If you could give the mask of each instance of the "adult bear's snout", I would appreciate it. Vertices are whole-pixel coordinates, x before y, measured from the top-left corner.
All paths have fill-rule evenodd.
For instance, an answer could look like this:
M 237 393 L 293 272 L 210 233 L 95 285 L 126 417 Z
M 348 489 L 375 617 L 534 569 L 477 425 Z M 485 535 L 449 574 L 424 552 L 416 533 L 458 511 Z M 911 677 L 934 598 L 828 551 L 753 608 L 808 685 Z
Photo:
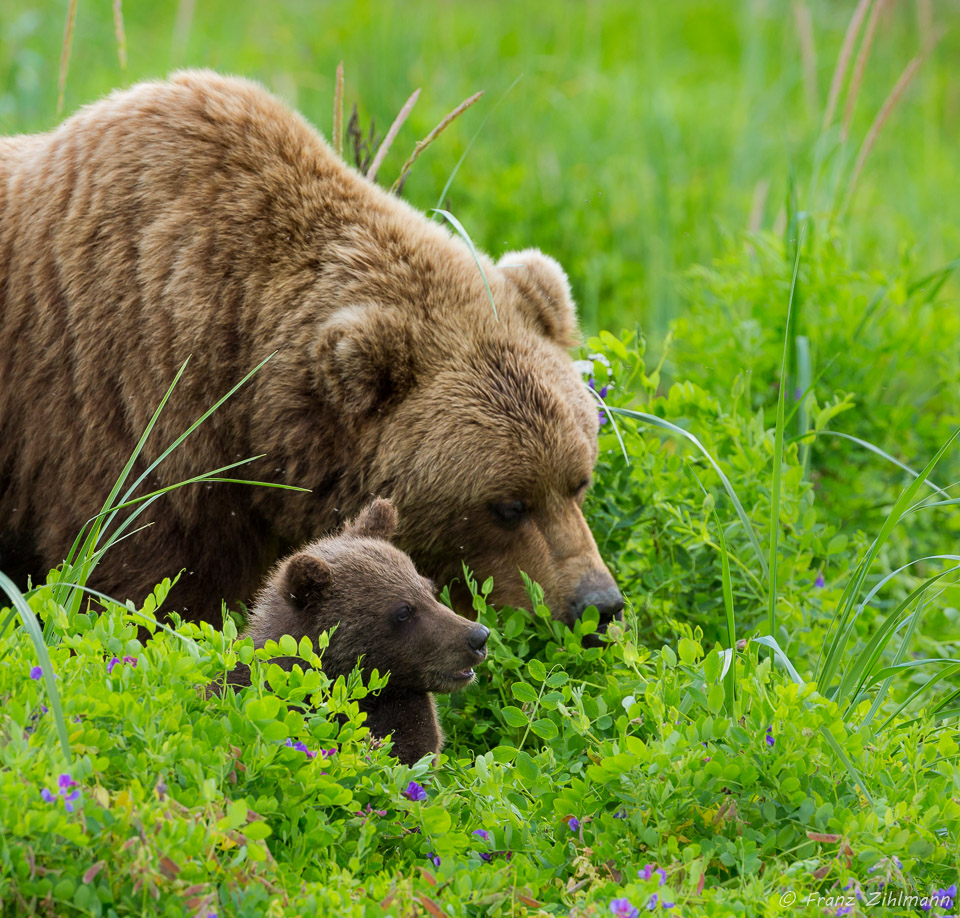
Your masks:
M 477 624 L 470 628 L 467 637 L 467 642 L 470 648 L 482 659 L 486 656 L 487 651 L 486 647 L 486 643 L 490 633 L 490 629 L 480 624 Z
M 590 573 L 580 582 L 575 596 L 570 605 L 570 610 L 574 620 L 579 620 L 588 607 L 593 606 L 597 609 L 599 616 L 599 630 L 603 632 L 612 620 L 622 620 L 622 612 L 624 605 L 623 597 L 610 574 L 606 571 Z

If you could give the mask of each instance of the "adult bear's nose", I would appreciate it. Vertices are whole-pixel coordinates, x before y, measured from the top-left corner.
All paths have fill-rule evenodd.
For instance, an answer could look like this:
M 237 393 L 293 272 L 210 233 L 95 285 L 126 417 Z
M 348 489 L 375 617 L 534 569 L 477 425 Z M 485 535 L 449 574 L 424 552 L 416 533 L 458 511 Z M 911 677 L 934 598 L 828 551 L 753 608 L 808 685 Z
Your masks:
M 490 633 L 490 629 L 485 626 L 476 623 L 469 631 L 467 637 L 467 642 L 471 649 L 482 657 L 486 655 L 486 643 Z
M 613 619 L 622 620 L 622 612 L 624 605 L 623 597 L 609 573 L 605 571 L 600 574 L 589 575 L 581 581 L 575 598 L 571 604 L 571 611 L 575 620 L 579 620 L 587 607 L 593 606 L 597 609 L 599 616 L 599 630 L 604 630 Z

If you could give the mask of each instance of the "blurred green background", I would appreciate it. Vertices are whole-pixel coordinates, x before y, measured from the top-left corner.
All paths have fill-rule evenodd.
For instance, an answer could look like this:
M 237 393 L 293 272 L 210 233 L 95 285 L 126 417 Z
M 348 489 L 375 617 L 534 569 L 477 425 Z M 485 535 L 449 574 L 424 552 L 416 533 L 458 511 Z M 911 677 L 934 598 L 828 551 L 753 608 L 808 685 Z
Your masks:
M 640 324 L 654 341 L 683 309 L 683 275 L 691 264 L 709 262 L 746 228 L 780 230 L 791 173 L 800 206 L 820 216 L 841 206 L 859 145 L 892 86 L 920 47 L 940 37 L 882 129 L 845 220 L 852 263 L 868 253 L 871 267 L 909 257 L 933 269 L 960 253 L 960 197 L 955 193 L 960 129 L 960 3 L 955 0 L 888 0 L 883 9 L 845 146 L 838 127 L 820 133 L 832 73 L 855 3 L 832 0 L 699 0 L 627 2 L 328 2 L 241 0 L 124 2 L 128 66 L 119 67 L 111 0 L 79 0 L 63 115 L 111 90 L 185 66 L 204 66 L 257 78 L 303 112 L 325 135 L 331 132 L 335 65 L 344 60 L 347 113 L 356 102 L 365 125 L 372 116 L 381 134 L 415 87 L 423 94 L 379 174 L 388 185 L 417 141 L 463 98 L 481 88 L 487 94 L 417 162 L 403 194 L 419 207 L 435 207 L 445 182 L 486 115 L 490 115 L 455 179 L 446 202 L 477 242 L 492 253 L 535 244 L 560 259 L 569 271 L 586 330 Z M 57 80 L 67 3 L 6 0 L 0 6 L 0 132 L 46 130 L 57 123 Z M 818 156 L 824 161 L 814 194 L 810 190 Z

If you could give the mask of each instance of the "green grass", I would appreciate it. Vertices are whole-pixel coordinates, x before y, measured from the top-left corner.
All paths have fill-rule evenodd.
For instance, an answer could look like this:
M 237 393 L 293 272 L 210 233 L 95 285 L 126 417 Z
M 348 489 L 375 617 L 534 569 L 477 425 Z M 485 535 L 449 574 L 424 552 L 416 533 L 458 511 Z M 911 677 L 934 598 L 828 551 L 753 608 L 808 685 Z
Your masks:
M 604 649 L 583 649 L 581 635 L 597 627 L 589 612 L 574 634 L 550 619 L 538 586 L 528 585 L 534 614 L 488 606 L 489 583 L 471 582 L 478 616 L 495 631 L 477 685 L 440 703 L 448 744 L 439 766 L 407 768 L 367 742 L 356 702 L 367 690 L 356 676 L 333 685 L 313 668 L 324 648 L 290 640 L 256 655 L 234 628 L 154 623 L 172 574 L 138 609 L 113 605 L 84 587 L 92 565 L 163 494 L 140 494 L 117 455 L 118 487 L 76 544 L 69 565 L 23 596 L 1 577 L 0 680 L 0 906 L 5 914 L 109 915 L 482 914 L 608 916 L 616 900 L 675 914 L 916 914 L 918 905 L 868 905 L 876 893 L 923 897 L 956 883 L 960 874 L 960 590 L 957 432 L 960 428 L 960 319 L 956 310 L 960 207 L 954 190 L 960 107 L 953 68 L 959 49 L 957 1 L 889 3 L 880 19 L 845 143 L 846 95 L 825 128 L 823 108 L 853 4 L 764 2 L 427 4 L 202 2 L 187 28 L 171 2 L 125 8 L 128 71 L 120 73 L 110 2 L 79 3 L 65 101 L 66 112 L 116 86 L 190 64 L 259 77 L 329 132 L 337 61 L 345 61 L 347 104 L 385 129 L 417 86 L 423 89 L 377 176 L 389 188 L 418 141 L 476 89 L 487 93 L 416 160 L 403 194 L 427 212 L 435 207 L 469 243 L 494 253 L 537 244 L 567 266 L 582 311 L 597 389 L 610 383 L 588 521 L 628 600 L 625 621 Z M 55 125 L 63 6 L 0 6 L 0 131 L 40 130 Z M 947 28 L 881 129 L 850 194 L 872 120 L 927 33 L 925 9 Z M 251 688 L 210 698 L 201 688 L 240 661 L 254 664 Z M 815 60 L 805 56 L 794 10 L 810 12 Z M 304 658 L 305 670 L 288 674 L 266 662 L 279 652 Z M 77 782 L 80 799 L 69 812 L 56 784 L 63 772 Z M 402 795 L 412 779 L 426 786 L 423 803 Z M 287 741 L 337 753 L 311 759 Z

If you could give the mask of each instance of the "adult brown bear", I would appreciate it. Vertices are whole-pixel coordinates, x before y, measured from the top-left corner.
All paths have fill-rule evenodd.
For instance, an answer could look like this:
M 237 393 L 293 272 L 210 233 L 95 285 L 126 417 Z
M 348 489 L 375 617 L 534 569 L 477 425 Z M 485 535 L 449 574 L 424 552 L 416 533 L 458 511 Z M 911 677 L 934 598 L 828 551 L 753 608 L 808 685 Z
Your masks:
M 497 314 L 467 245 L 346 166 L 307 123 L 255 84 L 206 72 L 182 72 L 166 82 L 142 84 L 85 108 L 49 134 L 0 139 L 0 566 L 40 574 L 62 560 L 80 526 L 98 510 L 180 365 L 192 358 L 147 447 L 155 455 L 270 352 L 274 359 L 160 465 L 149 486 L 166 485 L 252 455 L 264 455 L 246 474 L 310 488 L 310 494 L 233 485 L 197 485 L 175 491 L 150 507 L 153 526 L 110 549 L 96 570 L 95 585 L 118 598 L 142 598 L 161 577 L 185 571 L 169 602 L 191 617 L 220 623 L 220 600 L 249 600 L 278 553 L 331 530 L 375 496 L 392 497 L 403 520 L 396 541 L 426 575 L 443 584 L 461 575 L 461 559 L 495 583 L 494 601 L 524 606 L 521 569 L 543 585 L 550 608 L 570 624 L 591 603 L 606 621 L 620 613 L 622 599 L 598 552 L 580 508 L 596 457 L 597 413 L 565 350 L 577 338 L 576 319 L 566 277 L 556 262 L 533 250 L 507 254 L 496 264 L 481 256 Z

